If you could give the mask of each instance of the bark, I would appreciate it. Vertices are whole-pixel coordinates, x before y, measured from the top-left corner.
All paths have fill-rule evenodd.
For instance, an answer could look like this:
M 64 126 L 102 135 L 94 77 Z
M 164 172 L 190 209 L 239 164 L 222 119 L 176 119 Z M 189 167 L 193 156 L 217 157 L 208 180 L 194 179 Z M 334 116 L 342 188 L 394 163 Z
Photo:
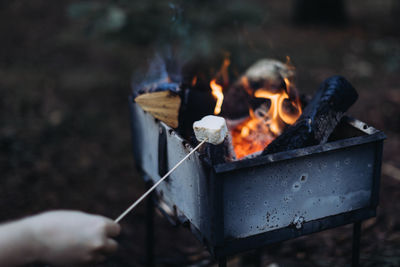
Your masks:
M 326 142 L 345 112 L 358 99 L 358 94 L 351 84 L 344 78 L 340 76 L 334 76 L 324 81 L 315 95 L 295 124 L 291 125 L 286 131 L 275 139 L 262 153 L 267 154 L 279 152 L 321 144 Z

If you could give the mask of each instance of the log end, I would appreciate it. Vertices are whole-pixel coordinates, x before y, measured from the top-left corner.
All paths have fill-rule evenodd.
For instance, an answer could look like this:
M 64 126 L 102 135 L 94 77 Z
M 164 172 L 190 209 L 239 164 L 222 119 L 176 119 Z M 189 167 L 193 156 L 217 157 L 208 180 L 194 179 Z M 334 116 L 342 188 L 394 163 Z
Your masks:
M 149 113 L 157 119 L 165 123 L 169 126 L 176 129 L 179 125 L 179 111 L 181 103 L 181 99 L 178 94 L 170 91 L 161 91 L 155 92 L 142 94 L 136 97 L 134 101 L 145 111 Z

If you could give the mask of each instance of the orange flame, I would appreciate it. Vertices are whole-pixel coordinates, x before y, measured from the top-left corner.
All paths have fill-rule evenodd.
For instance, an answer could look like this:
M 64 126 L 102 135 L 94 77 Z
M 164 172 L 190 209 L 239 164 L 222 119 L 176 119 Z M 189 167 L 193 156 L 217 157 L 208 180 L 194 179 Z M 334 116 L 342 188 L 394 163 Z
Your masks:
M 221 109 L 224 97 L 223 92 L 223 87 L 220 85 L 216 83 L 216 78 L 210 82 L 210 86 L 212 90 L 212 94 L 217 101 L 214 111 L 214 115 L 218 115 L 221 111 Z M 228 55 L 227 55 L 224 60 L 222 65 L 219 71 L 216 76 L 217 78 L 221 78 L 223 82 L 224 87 L 225 86 L 229 84 L 229 81 L 228 68 L 230 64 L 230 60 Z
M 210 86 L 212 90 L 212 94 L 215 98 L 217 101 L 214 111 L 214 115 L 218 115 L 221 111 L 221 109 L 224 97 L 222 89 L 222 86 L 221 86 L 216 83 L 216 79 L 214 79 L 210 82 Z
M 275 88 L 272 90 L 267 88 L 263 88 L 255 90 L 251 86 L 247 78 L 243 76 L 240 81 L 243 89 L 250 95 L 256 98 L 269 100 L 254 110 L 250 108 L 249 113 L 249 117 L 243 122 L 231 129 L 232 141 L 233 147 L 237 158 L 240 159 L 254 153 L 261 151 L 271 143 L 277 136 L 281 134 L 286 126 L 294 123 L 298 119 L 302 112 L 300 103 L 295 86 L 288 78 L 284 77 L 285 86 L 282 88 Z M 223 88 L 229 87 L 229 81 L 228 68 L 230 64 L 230 59 L 226 57 L 220 69 L 213 80 L 211 80 L 210 85 L 213 97 L 217 100 L 214 110 L 215 115 L 220 114 L 224 99 Z M 288 56 L 286 66 L 293 71 L 294 67 L 290 62 L 290 58 Z
M 196 84 L 197 82 L 197 76 L 194 76 L 192 79 L 191 84 L 193 88 Z
M 255 110 L 250 109 L 250 117 L 245 121 L 237 126 L 231 131 L 233 144 L 236 155 L 238 159 L 262 150 L 279 135 L 280 135 L 287 124 L 293 124 L 302 113 L 300 102 L 296 94 L 295 99 L 291 101 L 288 94 L 293 89 L 289 79 L 285 78 L 286 87 L 287 91 L 282 89 L 280 92 L 271 92 L 265 89 L 259 89 L 254 92 L 254 97 L 259 98 L 270 99 L 270 104 L 268 108 L 265 103 Z M 248 91 L 249 90 L 247 80 L 242 80 L 244 88 Z
M 287 90 L 289 93 L 289 94 L 293 92 L 294 90 L 295 98 L 291 103 L 291 104 L 294 109 L 294 114 L 289 113 L 284 110 L 280 114 L 281 117 L 284 122 L 290 125 L 296 122 L 296 121 L 300 116 L 302 113 L 301 103 L 298 97 L 297 92 L 291 84 L 288 78 L 284 78 Z M 289 100 L 289 96 L 287 99 Z

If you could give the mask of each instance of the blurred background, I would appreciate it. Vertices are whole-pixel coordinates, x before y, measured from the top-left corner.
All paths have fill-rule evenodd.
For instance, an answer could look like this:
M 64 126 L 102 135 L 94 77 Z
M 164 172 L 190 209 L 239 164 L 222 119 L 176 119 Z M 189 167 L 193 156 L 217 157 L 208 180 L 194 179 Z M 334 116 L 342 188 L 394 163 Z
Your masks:
M 101 0 L 85 1 L 1 0 L 0 8 L 0 222 L 7 221 L 50 209 L 78 209 L 115 218 L 145 190 L 144 185 L 135 168 L 131 151 L 128 100 L 132 87 L 143 79 L 143 74 L 156 53 L 169 53 L 185 60 L 200 58 L 210 59 L 210 69 L 214 58 L 218 67 L 226 54 L 230 54 L 232 71 L 239 74 L 257 59 L 267 57 L 284 61 L 289 55 L 297 71 L 297 85 L 300 93 L 312 94 L 323 80 L 332 74 L 340 74 L 346 77 L 358 91 L 360 98 L 348 113 L 387 133 L 388 138 L 385 143 L 380 205 L 377 218 L 364 222 L 361 246 L 361 266 L 400 266 L 400 194 L 400 87 L 399 83 L 400 61 L 400 2 L 395 0 L 374 1 L 370 0 L 332 1 L 305 0 L 239 1 L 156 1 Z M 351 262 L 351 225 L 263 248 L 262 253 L 262 266 L 346 266 Z M 156 216 L 156 266 L 183 266 L 201 262 L 205 266 L 212 265 L 208 255 L 186 228 L 172 228 L 164 218 Z M 145 210 L 143 204 L 123 221 L 119 252 L 101 266 L 143 266 L 145 251 Z M 230 258 L 229 266 L 246 266 L 250 254 Z

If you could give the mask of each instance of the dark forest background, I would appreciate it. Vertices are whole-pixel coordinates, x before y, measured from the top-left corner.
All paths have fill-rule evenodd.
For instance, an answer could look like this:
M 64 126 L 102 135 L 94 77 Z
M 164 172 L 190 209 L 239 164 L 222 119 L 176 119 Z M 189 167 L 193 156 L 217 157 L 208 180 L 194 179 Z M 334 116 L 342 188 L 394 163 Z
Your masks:
M 4 0 L 0 2 L 0 222 L 8 221 L 49 209 L 77 209 L 114 218 L 144 191 L 144 185 L 135 168 L 131 150 L 128 103 L 133 84 L 139 82 L 155 53 L 175 53 L 184 59 L 208 58 L 217 59 L 229 53 L 232 60 L 232 68 L 239 73 L 259 58 L 275 58 L 283 61 L 289 55 L 297 69 L 297 85 L 301 93 L 313 94 L 322 80 L 333 74 L 340 74 L 348 78 L 361 96 L 349 113 L 386 133 L 389 139 L 385 142 L 380 206 L 377 218 L 368 220 L 363 226 L 361 261 L 363 266 L 400 266 L 400 168 L 400 87 L 399 83 L 400 63 L 400 2 L 395 0 L 369 1 L 356 0 L 350 1 L 281 0 L 277 1 L 141 1 L 113 0 L 82 1 Z M 349 266 L 351 255 L 351 225 L 267 247 L 262 250 L 263 266 Z M 186 228 L 172 228 L 162 216 L 156 216 L 156 261 L 158 266 L 184 266 L 203 260 L 203 264 L 209 264 L 208 255 Z M 143 266 L 145 249 L 145 210 L 143 205 L 123 221 L 119 252 L 101 266 Z M 239 257 L 232 257 L 228 266 L 246 266 L 246 262 Z

